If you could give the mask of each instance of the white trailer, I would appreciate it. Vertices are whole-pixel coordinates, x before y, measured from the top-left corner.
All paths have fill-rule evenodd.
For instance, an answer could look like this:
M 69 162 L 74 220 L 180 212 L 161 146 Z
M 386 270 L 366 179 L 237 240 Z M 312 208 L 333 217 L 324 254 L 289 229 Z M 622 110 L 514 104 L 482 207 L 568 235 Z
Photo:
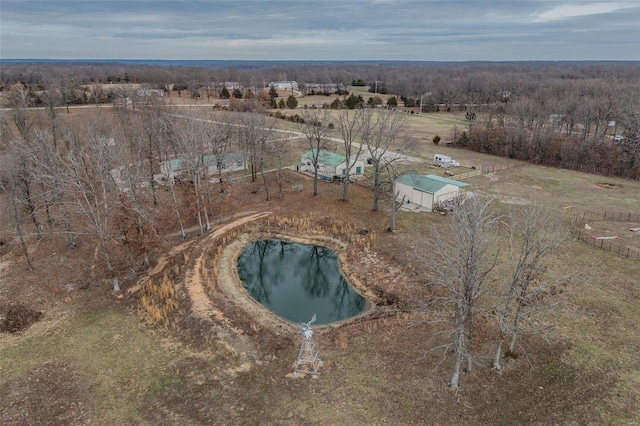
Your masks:
M 460 164 L 456 161 L 447 156 L 440 154 L 435 154 L 434 157 L 433 164 L 436 166 L 448 168 L 451 167 L 458 167 Z

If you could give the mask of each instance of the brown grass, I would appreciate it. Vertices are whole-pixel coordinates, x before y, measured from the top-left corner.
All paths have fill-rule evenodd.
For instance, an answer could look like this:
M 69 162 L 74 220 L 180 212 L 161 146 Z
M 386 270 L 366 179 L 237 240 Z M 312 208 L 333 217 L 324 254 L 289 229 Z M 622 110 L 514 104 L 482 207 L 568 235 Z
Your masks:
M 422 321 L 420 302 L 430 297 L 428 281 L 413 251 L 417 235 L 430 247 L 429 228 L 443 226 L 447 216 L 399 212 L 397 233 L 387 233 L 389 200 L 384 200 L 381 213 L 370 212 L 372 193 L 361 186 L 352 186 L 348 203 L 340 202 L 341 186 L 322 182 L 318 197 L 311 196 L 312 181 L 306 176 L 287 171 L 288 181 L 305 183 L 302 192 L 286 191 L 282 200 L 264 201 L 264 191 L 250 192 L 256 185 L 244 180 L 233 182 L 218 208 L 223 224 L 234 222 L 236 212 L 273 212 L 273 216 L 206 242 L 207 250 L 197 249 L 206 237 L 191 237 L 184 245 L 168 236 L 145 285 L 136 293 L 115 298 L 98 267 L 94 277 L 85 274 L 94 258 L 90 239 L 80 239 L 82 250 L 71 251 L 48 236 L 34 250 L 35 273 L 29 274 L 11 247 L 3 249 L 0 260 L 0 302 L 19 301 L 45 313 L 43 319 L 17 335 L 0 334 L 0 424 L 60 423 L 65 424 L 469 424 L 524 423 L 547 424 L 633 424 L 640 416 L 640 342 L 636 335 L 640 311 L 640 269 L 637 263 L 573 240 L 558 256 L 553 278 L 573 273 L 564 304 L 538 318 L 552 328 L 548 342 L 525 334 L 517 350 L 519 358 L 508 362 L 502 376 L 489 371 L 481 355 L 473 373 L 462 376 L 462 389 L 454 394 L 445 388 L 451 360 L 441 352 L 427 352 L 443 340 L 439 326 Z M 319 381 L 286 379 L 297 354 L 300 336 L 267 330 L 219 292 L 217 261 L 202 263 L 199 268 L 208 298 L 229 324 L 214 316 L 210 322 L 193 317 L 182 279 L 200 256 L 216 260 L 239 235 L 266 232 L 314 232 L 341 240 L 350 247 L 346 255 L 347 270 L 399 311 L 392 315 L 368 319 L 317 334 L 316 343 L 324 364 Z M 640 211 L 640 183 L 542 167 L 527 166 L 471 179 L 472 190 L 496 196 L 498 209 L 506 209 L 514 202 L 536 196 L 566 219 L 579 210 Z M 506 160 L 445 147 L 436 148 L 469 165 L 486 165 Z M 135 314 L 140 302 L 148 306 L 147 315 L 176 326 L 165 329 L 146 326 Z M 11 239 L 11 221 L 0 221 L 2 239 Z M 434 148 L 427 139 L 423 148 L 427 154 Z M 483 334 L 490 333 L 491 322 L 484 322 Z M 275 177 L 269 174 L 270 187 L 275 189 Z M 496 239 L 496 249 L 505 247 L 502 240 Z M 0 194 L 0 203 L 6 207 L 6 198 Z

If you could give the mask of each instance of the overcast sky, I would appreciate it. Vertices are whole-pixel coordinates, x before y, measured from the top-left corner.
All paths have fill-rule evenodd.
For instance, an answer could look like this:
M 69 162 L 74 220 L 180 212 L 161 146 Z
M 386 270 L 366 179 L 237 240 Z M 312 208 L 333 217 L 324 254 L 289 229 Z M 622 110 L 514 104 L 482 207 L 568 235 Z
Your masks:
M 98 0 L 57 1 L 0 0 L 0 58 L 73 59 L 228 59 L 255 60 L 392 60 L 447 61 L 488 60 L 494 61 L 531 60 L 640 60 L 640 0 L 614 1 L 508 0 L 440 1 L 418 0 L 201 0 Z

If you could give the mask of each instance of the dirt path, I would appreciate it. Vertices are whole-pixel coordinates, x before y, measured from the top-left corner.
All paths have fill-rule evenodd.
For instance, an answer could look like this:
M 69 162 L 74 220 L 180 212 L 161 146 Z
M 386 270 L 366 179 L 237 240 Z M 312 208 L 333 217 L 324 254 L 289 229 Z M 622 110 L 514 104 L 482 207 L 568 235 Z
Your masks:
M 192 304 L 191 307 L 191 314 L 197 318 L 206 319 L 213 316 L 227 323 L 227 321 L 219 310 L 215 308 L 209 297 L 207 296 L 203 279 L 205 258 L 208 254 L 204 250 L 196 260 L 195 267 L 186 272 L 185 283 L 185 287 Z M 258 219 L 271 215 L 271 212 L 263 212 L 254 214 L 238 219 L 233 222 L 218 228 L 206 237 L 206 239 L 200 244 L 205 245 L 233 229 Z

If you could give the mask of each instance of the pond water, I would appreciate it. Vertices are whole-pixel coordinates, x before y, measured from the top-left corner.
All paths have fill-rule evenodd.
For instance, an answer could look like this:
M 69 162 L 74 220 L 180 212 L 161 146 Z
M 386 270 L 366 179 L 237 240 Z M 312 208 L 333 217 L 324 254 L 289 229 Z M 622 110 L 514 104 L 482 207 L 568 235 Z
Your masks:
M 245 288 L 252 297 L 279 316 L 294 323 L 308 322 L 315 313 L 317 317 L 317 324 L 327 324 L 343 320 L 359 314 L 369 309 L 369 303 L 348 284 L 339 271 L 337 254 L 326 247 L 294 243 L 276 240 L 261 240 L 248 245 L 240 255 L 237 263 L 239 275 Z

